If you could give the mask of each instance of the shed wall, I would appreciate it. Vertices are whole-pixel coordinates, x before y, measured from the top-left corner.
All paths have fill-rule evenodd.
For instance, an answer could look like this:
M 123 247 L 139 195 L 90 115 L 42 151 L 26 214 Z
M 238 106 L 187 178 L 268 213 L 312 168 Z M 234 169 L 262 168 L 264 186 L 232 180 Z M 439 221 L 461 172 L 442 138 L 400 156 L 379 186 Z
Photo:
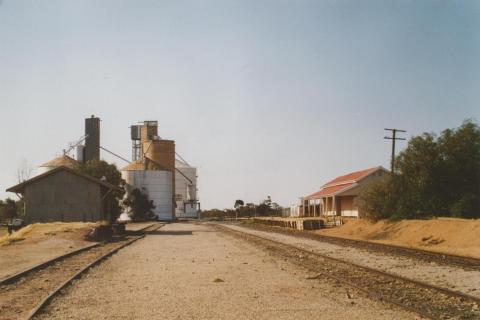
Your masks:
M 25 190 L 25 208 L 26 212 L 25 219 L 27 223 L 37 222 L 60 221 L 97 221 L 102 219 L 102 210 L 101 189 L 100 185 L 65 171 L 60 171 L 35 182 L 27 186 Z

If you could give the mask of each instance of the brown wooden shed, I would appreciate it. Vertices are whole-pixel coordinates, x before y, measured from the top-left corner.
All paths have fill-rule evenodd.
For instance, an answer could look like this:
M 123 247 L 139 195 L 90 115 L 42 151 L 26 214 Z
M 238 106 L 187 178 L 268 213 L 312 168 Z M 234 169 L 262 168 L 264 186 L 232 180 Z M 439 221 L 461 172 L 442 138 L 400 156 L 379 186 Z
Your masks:
M 109 215 L 108 208 L 110 207 L 105 200 L 107 194 L 112 190 L 119 190 L 121 189 L 104 181 L 97 179 L 71 168 L 65 166 L 61 166 L 7 189 L 7 192 L 12 192 L 23 195 L 25 206 L 25 223 L 60 221 L 70 222 L 77 221 L 90 221 L 107 220 Z

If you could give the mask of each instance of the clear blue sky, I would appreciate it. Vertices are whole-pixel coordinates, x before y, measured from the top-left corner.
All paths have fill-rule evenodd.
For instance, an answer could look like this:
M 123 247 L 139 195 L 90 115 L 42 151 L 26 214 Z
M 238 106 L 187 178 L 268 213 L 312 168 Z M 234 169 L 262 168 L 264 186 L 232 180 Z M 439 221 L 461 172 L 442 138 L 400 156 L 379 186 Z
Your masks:
M 340 174 L 379 165 L 389 166 L 390 144 L 383 139 L 385 127 L 397 127 L 408 130 L 408 136 L 458 126 L 466 118 L 480 119 L 480 1 L 404 0 L 352 1 L 257 1 L 145 1 L 68 1 L 2 0 L 0 7 L 0 168 L 0 197 L 7 197 L 5 189 L 16 183 L 15 171 L 23 159 L 36 166 L 60 154 L 67 144 L 83 134 L 84 118 L 94 114 L 102 118 L 102 144 L 120 154 L 130 157 L 129 125 L 145 119 L 158 119 L 161 136 L 176 140 L 178 152 L 198 168 L 200 196 L 203 208 L 231 207 L 237 198 L 254 203 L 269 195 L 282 205 L 294 204 L 299 196 L 316 191 L 321 184 Z M 105 154 L 106 160 L 124 164 Z

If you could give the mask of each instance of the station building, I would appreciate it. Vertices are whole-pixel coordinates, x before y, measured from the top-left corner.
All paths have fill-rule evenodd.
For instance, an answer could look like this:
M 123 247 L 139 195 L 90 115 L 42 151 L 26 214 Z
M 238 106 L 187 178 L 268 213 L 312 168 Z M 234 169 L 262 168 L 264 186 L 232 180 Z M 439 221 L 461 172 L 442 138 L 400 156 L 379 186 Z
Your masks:
M 372 182 L 383 177 L 390 172 L 380 166 L 346 174 L 338 177 L 326 183 L 316 192 L 302 198 L 302 202 L 299 215 L 312 217 L 317 216 L 337 216 L 358 218 L 362 217 L 362 213 L 359 207 L 360 201 L 359 196 L 362 190 Z

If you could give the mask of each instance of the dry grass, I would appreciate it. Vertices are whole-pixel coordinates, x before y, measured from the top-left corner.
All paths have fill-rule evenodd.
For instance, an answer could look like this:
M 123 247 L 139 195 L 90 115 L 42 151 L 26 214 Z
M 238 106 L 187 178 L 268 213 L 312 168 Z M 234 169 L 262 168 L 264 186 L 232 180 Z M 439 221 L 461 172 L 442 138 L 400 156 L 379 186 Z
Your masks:
M 29 225 L 17 231 L 12 233 L 11 235 L 6 235 L 0 238 L 0 246 L 8 245 L 14 242 L 16 242 L 21 241 L 25 239 L 25 235 L 32 231 L 33 229 L 33 225 Z
M 28 237 L 34 237 L 39 235 L 48 236 L 54 236 L 59 233 L 67 232 L 71 232 L 75 230 L 80 229 L 92 227 L 98 224 L 94 223 L 72 222 L 69 223 L 58 222 L 54 222 L 50 223 L 39 223 L 31 224 L 9 235 L 8 234 L 0 237 L 0 246 L 5 246 L 17 242 L 24 240 Z

